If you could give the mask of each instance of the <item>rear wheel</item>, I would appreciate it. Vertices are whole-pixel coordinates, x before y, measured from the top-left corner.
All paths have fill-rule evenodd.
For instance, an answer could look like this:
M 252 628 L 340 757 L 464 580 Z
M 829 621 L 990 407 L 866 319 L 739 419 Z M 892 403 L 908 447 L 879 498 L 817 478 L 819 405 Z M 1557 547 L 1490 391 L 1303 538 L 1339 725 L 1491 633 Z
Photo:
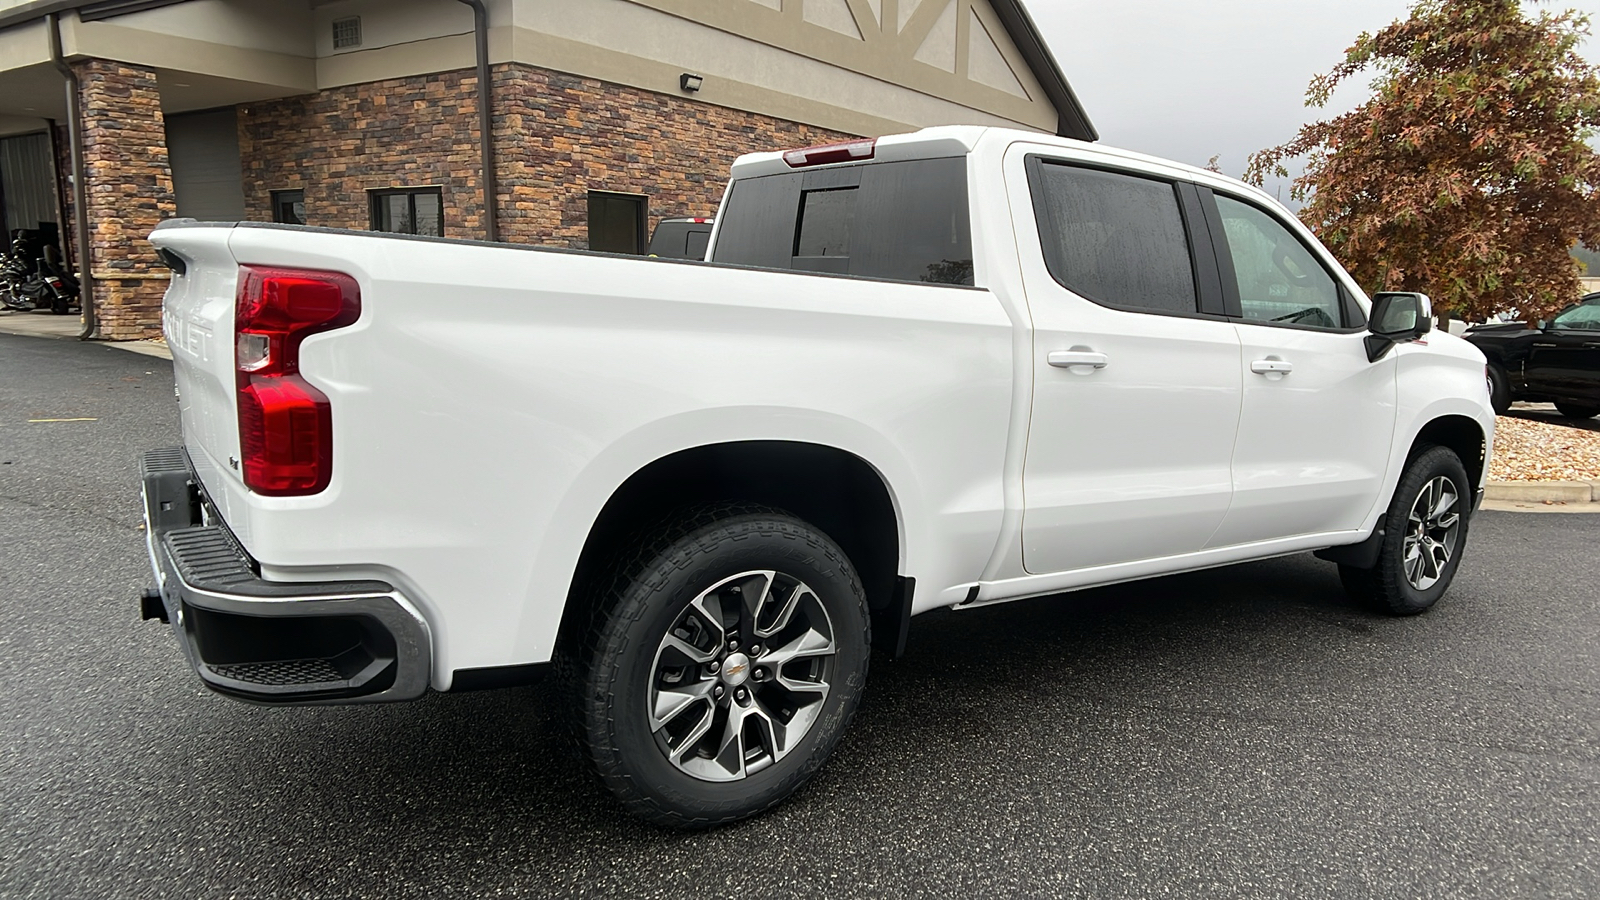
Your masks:
M 1425 450 L 1410 463 L 1401 479 L 1383 522 L 1385 531 L 1376 566 L 1369 570 L 1340 565 L 1341 581 L 1348 594 L 1381 610 L 1396 615 L 1414 615 L 1430 609 L 1448 588 L 1459 565 L 1467 534 L 1471 503 L 1470 483 L 1458 456 L 1448 448 L 1435 446 Z
M 601 600 L 580 664 L 578 704 L 579 740 L 602 781 L 634 815 L 672 828 L 700 828 L 734 821 L 776 805 L 810 780 L 831 753 L 859 703 L 867 669 L 870 638 L 865 594 L 843 550 L 809 524 L 776 510 L 741 506 L 694 510 L 622 565 Z
M 1559 412 L 1566 417 L 1576 419 L 1585 419 L 1600 415 L 1600 406 L 1558 401 L 1554 404 Z

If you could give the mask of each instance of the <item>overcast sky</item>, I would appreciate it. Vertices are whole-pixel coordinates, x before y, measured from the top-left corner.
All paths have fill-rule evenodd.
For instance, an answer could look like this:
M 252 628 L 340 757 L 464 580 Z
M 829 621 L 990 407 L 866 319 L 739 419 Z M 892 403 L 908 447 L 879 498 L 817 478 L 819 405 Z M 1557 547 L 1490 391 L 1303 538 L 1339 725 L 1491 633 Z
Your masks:
M 1222 171 L 1238 178 L 1249 153 L 1288 141 L 1306 121 L 1355 106 L 1365 98 L 1365 81 L 1341 91 L 1328 111 L 1305 108 L 1304 93 L 1313 75 L 1330 71 L 1361 31 L 1375 31 L 1408 13 L 1407 0 L 1119 0 L 1025 0 L 1104 143 L 1198 165 L 1219 153 Z M 1545 9 L 1578 9 L 1600 23 L 1600 0 L 1558 0 L 1540 5 Z M 1600 57 L 1600 43 L 1591 38 L 1584 51 L 1592 61 Z

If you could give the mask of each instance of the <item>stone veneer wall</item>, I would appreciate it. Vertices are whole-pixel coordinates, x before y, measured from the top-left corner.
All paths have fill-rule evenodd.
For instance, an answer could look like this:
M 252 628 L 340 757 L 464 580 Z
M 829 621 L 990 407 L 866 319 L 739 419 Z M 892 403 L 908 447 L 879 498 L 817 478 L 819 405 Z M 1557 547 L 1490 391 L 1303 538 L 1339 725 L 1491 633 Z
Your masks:
M 161 301 L 168 284 L 167 272 L 145 237 L 160 222 L 175 215 L 176 209 L 156 73 L 150 69 L 95 58 L 74 64 L 81 81 L 84 154 L 89 183 L 90 266 L 95 282 L 95 301 L 100 336 L 123 341 L 161 336 Z
M 662 217 L 713 216 L 723 195 L 731 163 L 743 153 L 787 149 L 848 139 L 851 135 L 766 116 L 523 65 L 511 65 L 496 73 L 496 128 L 502 231 L 506 239 L 587 248 L 587 190 L 598 190 L 647 195 L 651 230 Z
M 651 226 L 662 217 L 714 214 L 730 164 L 741 153 L 794 147 L 845 139 L 847 135 L 797 123 L 518 64 L 495 66 L 495 131 L 502 240 L 586 248 L 588 189 L 648 195 Z M 366 190 L 377 188 L 443 186 L 447 237 L 482 238 L 475 74 L 469 70 L 330 89 L 311 96 L 240 106 L 240 142 L 247 210 L 253 219 L 271 220 L 271 190 L 304 189 L 308 224 L 361 229 L 371 227 Z
M 475 71 L 469 70 L 390 80 L 322 91 L 316 94 L 238 106 L 239 138 L 246 211 L 253 220 L 272 221 L 271 191 L 304 190 L 307 224 L 327 227 L 361 229 L 370 228 L 368 190 L 398 187 L 442 187 L 446 237 L 482 237 L 482 204 L 477 175 L 479 166 Z

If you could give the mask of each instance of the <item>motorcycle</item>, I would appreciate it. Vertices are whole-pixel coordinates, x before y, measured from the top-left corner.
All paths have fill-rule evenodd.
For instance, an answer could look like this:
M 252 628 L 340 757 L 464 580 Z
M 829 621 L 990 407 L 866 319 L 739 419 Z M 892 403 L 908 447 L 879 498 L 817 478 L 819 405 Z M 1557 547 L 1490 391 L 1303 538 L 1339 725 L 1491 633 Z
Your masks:
M 59 254 L 54 244 L 43 240 L 40 232 L 29 229 L 19 229 L 14 232 L 10 253 L 0 257 L 0 304 L 17 311 L 47 309 L 56 314 L 68 314 L 77 303 L 80 287 L 76 278 L 61 265 Z

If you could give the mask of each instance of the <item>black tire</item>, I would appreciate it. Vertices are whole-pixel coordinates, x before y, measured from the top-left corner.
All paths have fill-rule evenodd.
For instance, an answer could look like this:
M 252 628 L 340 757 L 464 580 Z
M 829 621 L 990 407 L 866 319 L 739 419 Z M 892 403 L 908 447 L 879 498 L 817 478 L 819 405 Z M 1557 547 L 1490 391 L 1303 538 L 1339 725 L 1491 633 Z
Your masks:
M 782 511 L 749 505 L 726 504 L 690 509 L 653 537 L 624 553 L 596 600 L 593 623 L 574 657 L 577 733 L 580 745 L 601 781 L 633 815 L 676 830 L 711 827 L 751 816 L 778 804 L 806 784 L 831 754 L 858 706 L 867 675 L 871 627 L 864 590 L 844 551 L 816 528 Z M 734 637 L 763 619 L 760 601 L 754 613 L 728 598 L 750 594 L 725 586 L 761 570 L 779 573 L 766 588 L 777 603 L 779 579 L 809 588 L 804 607 L 830 631 L 834 649 L 828 661 L 796 660 L 765 671 L 760 662 L 781 653 L 776 647 L 758 648 L 734 646 Z M 723 630 L 703 629 L 719 654 L 720 674 L 707 675 L 710 664 L 669 667 L 668 632 L 684 638 L 684 627 L 706 624 L 703 607 L 710 605 L 724 618 Z M 652 727 L 652 698 L 672 687 L 674 677 L 697 688 L 714 683 L 718 699 L 702 696 L 687 712 L 663 716 L 670 721 L 710 721 L 703 736 L 693 736 L 693 728 Z M 798 664 L 828 686 L 821 698 L 787 691 Z M 704 780 L 704 770 L 737 759 L 733 780 Z M 746 726 L 729 729 L 736 693 L 742 710 L 762 710 L 761 718 L 740 719 Z M 710 748 L 737 733 L 735 754 L 715 754 Z M 786 698 L 805 698 L 805 713 L 779 708 Z M 804 616 L 787 626 L 816 630 Z M 803 719 L 809 721 L 798 738 L 787 734 Z M 790 739 L 780 753 L 775 744 L 780 730 Z M 717 597 L 716 603 L 689 606 L 704 597 Z M 687 771 L 687 765 L 702 766 L 702 777 Z M 745 670 L 737 682 L 729 680 L 737 668 Z
M 1574 419 L 1585 419 L 1600 415 L 1600 407 L 1568 402 L 1557 401 L 1554 405 L 1563 416 Z
M 1499 365 L 1491 363 L 1487 368 L 1490 397 L 1492 408 L 1497 415 L 1505 415 L 1512 404 L 1513 400 L 1508 378 Z
M 1399 616 L 1415 615 L 1427 611 L 1444 595 L 1457 571 L 1466 543 L 1470 518 L 1472 490 L 1465 469 L 1457 455 L 1447 447 L 1431 446 L 1419 453 L 1406 468 L 1383 521 L 1385 532 L 1376 567 L 1365 570 L 1341 564 L 1339 571 L 1342 585 L 1351 596 L 1383 612 Z M 1417 535 L 1413 509 L 1423 501 L 1423 490 L 1443 478 L 1452 486 L 1456 499 L 1453 504 L 1457 525 L 1448 548 L 1448 559 L 1434 567 L 1407 559 L 1408 546 Z M 1443 532 L 1428 528 L 1429 540 Z

